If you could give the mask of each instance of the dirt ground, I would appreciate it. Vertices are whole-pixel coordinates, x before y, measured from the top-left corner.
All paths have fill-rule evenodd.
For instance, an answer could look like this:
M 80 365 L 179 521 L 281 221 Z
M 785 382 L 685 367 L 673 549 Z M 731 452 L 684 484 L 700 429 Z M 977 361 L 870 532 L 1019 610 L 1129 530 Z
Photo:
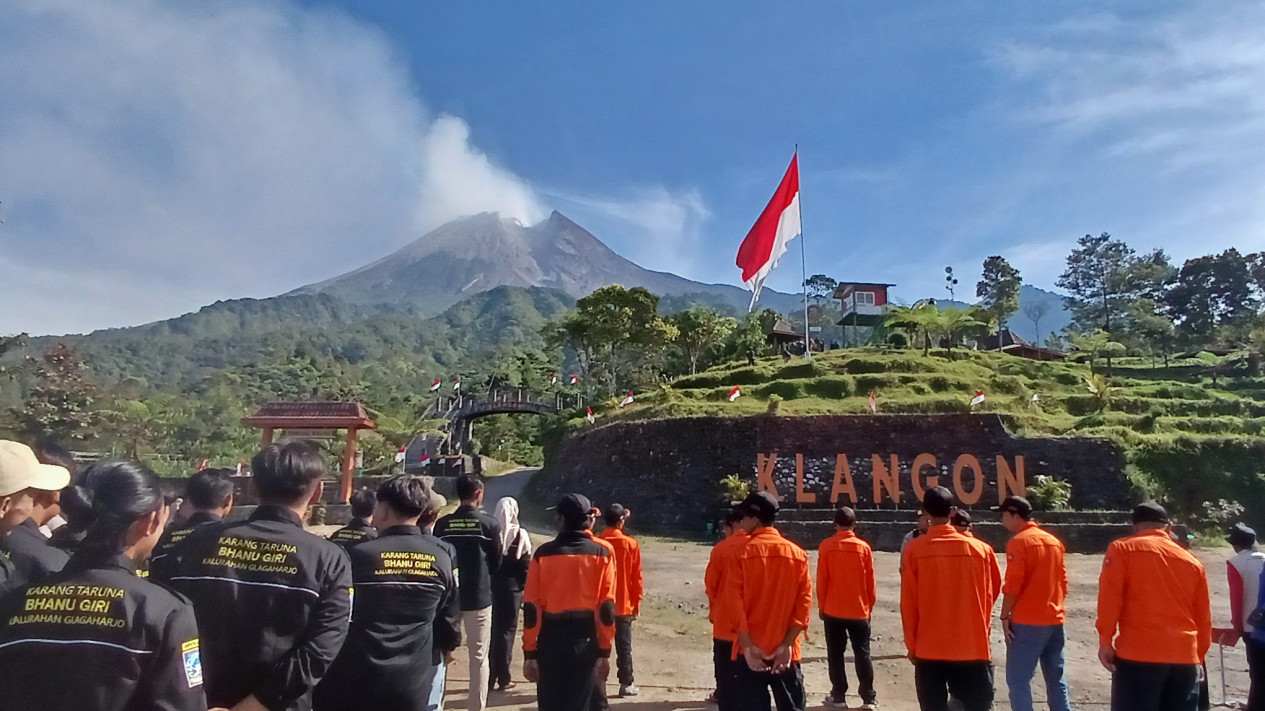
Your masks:
M 711 640 L 702 581 L 709 551 L 706 545 L 662 539 L 642 538 L 647 595 L 641 618 L 634 625 L 635 676 L 643 694 L 632 699 L 610 699 L 615 711 L 670 711 L 708 708 L 704 701 L 712 689 Z M 1071 586 L 1069 597 L 1067 667 L 1074 708 L 1107 707 L 1110 677 L 1096 659 L 1097 641 L 1094 626 L 1097 584 L 1101 555 L 1070 555 L 1068 559 Z M 898 555 L 893 553 L 877 553 L 878 601 L 873 617 L 874 638 L 872 644 L 880 707 L 894 711 L 914 711 L 918 708 L 913 687 L 913 669 L 904 656 L 899 613 Z M 821 623 L 815 616 L 804 651 L 803 669 L 810 708 L 823 708 L 823 699 L 829 690 Z M 1197 552 L 1210 573 L 1214 626 L 1228 626 L 1227 584 L 1224 571 L 1229 549 Z M 521 660 L 516 654 L 515 671 L 518 686 L 506 693 L 492 693 L 488 706 L 500 709 L 534 709 L 534 686 L 521 681 Z M 1229 699 L 1245 699 L 1247 685 L 1246 662 L 1241 645 L 1223 650 Z M 464 710 L 468 676 L 463 648 L 450 672 L 445 708 Z M 1008 708 L 1004 671 L 1005 646 L 999 628 L 994 627 L 993 654 L 996 667 L 996 709 Z M 1207 660 L 1213 705 L 1222 702 L 1218 649 L 1215 645 Z M 1039 672 L 1033 686 L 1036 700 L 1045 698 Z M 861 701 L 850 695 L 849 702 L 858 707 Z M 809 555 L 815 571 L 816 559 L 814 551 Z M 853 695 L 856 681 L 850 668 Z M 614 694 L 618 687 L 612 683 L 609 692 Z

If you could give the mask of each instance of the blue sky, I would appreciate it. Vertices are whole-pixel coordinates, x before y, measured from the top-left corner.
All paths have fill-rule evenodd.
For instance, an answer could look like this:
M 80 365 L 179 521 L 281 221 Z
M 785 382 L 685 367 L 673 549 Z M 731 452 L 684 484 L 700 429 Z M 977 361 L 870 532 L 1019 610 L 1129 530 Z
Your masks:
M 938 293 L 948 263 L 972 286 L 984 256 L 1002 253 L 1036 286 L 1050 288 L 1077 236 L 1108 231 L 1139 249 L 1163 247 L 1178 260 L 1231 246 L 1256 251 L 1265 243 L 1265 4 L 916 2 L 625 3 L 179 2 L 151 0 L 0 0 L 0 111 L 0 297 L 0 331 L 60 332 L 125 325 L 176 315 L 218 299 L 276 294 L 370 262 L 461 213 L 495 209 L 530 221 L 557 208 L 642 265 L 705 281 L 738 283 L 732 255 L 779 180 L 798 142 L 809 269 L 845 279 L 891 281 L 905 299 Z M 798 288 L 798 253 L 769 279 L 774 289 Z

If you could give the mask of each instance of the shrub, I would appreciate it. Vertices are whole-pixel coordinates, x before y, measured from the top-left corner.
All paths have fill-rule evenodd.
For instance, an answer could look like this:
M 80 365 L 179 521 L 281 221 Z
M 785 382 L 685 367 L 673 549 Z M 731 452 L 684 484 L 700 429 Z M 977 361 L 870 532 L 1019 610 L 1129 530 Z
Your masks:
M 827 374 L 827 369 L 815 360 L 786 366 L 780 369 L 774 374 L 774 378 L 781 380 L 810 378 Z
M 719 485 L 721 492 L 722 503 L 727 504 L 731 502 L 744 500 L 751 492 L 751 483 L 742 478 L 739 474 L 735 473 L 725 477 L 720 480 Z
M 803 387 L 804 383 L 801 381 L 786 381 L 784 380 L 765 383 L 752 388 L 752 394 L 762 398 L 767 399 L 774 395 L 778 396 L 784 400 L 791 400 L 803 397 Z
M 852 382 L 849 378 L 837 376 L 830 376 L 816 379 L 807 383 L 804 387 L 805 392 L 809 395 L 827 399 L 842 399 L 853 394 Z
M 783 398 L 780 396 L 775 394 L 768 397 L 767 406 L 766 410 L 767 414 L 774 415 L 778 414 Z
M 1072 486 L 1070 482 L 1058 480 L 1046 475 L 1038 475 L 1033 484 L 1027 487 L 1027 496 L 1034 509 L 1041 511 L 1062 511 L 1069 510 L 1072 493 Z

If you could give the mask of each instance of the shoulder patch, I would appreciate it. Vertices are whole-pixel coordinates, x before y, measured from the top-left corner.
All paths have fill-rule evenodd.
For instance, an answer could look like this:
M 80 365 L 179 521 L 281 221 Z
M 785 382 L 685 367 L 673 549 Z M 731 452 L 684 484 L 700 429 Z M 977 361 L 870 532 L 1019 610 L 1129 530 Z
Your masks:
M 185 675 L 189 688 L 197 687 L 203 685 L 203 675 L 200 654 L 199 640 L 195 638 L 181 645 L 181 650 Z

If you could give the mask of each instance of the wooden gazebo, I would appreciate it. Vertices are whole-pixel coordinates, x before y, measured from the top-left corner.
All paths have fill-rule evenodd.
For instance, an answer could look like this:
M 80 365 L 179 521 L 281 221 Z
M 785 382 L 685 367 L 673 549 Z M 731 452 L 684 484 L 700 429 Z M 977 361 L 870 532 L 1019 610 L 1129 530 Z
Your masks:
M 254 414 L 242 420 L 243 424 L 263 429 L 260 448 L 270 445 L 273 441 L 277 430 L 283 430 L 286 437 L 301 438 L 335 438 L 339 430 L 346 430 L 342 455 L 340 478 L 340 500 L 346 502 L 351 495 L 357 448 L 358 431 L 364 429 L 376 429 L 376 423 L 370 419 L 363 405 L 353 402 L 272 402 L 264 405 Z
M 765 330 L 766 342 L 769 346 L 776 348 L 796 343 L 802 343 L 804 340 L 804 334 L 795 330 L 788 322 L 782 319 L 777 319 Z

